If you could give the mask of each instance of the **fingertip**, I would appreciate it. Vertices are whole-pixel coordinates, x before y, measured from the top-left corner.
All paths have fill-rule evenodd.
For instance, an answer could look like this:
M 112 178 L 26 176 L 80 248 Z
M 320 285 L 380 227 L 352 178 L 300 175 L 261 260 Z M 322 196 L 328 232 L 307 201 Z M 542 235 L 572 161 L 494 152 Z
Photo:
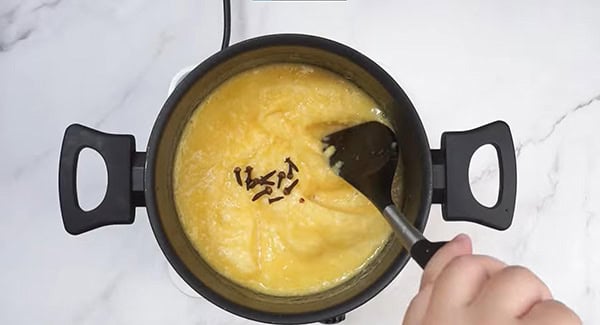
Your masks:
M 461 233 L 453 238 L 446 246 L 444 250 L 439 254 L 449 254 L 455 256 L 468 255 L 472 254 L 472 242 L 469 236 L 463 233 Z
M 463 233 L 459 234 L 452 239 L 452 242 L 454 242 L 461 246 L 466 248 L 470 251 L 472 251 L 472 243 L 471 238 L 466 234 Z
M 464 255 L 468 255 L 472 254 L 472 245 L 470 237 L 465 234 L 459 234 L 441 248 L 432 258 L 425 269 L 422 277 L 420 289 L 421 289 L 428 284 L 433 283 L 438 276 L 449 262 L 456 257 Z

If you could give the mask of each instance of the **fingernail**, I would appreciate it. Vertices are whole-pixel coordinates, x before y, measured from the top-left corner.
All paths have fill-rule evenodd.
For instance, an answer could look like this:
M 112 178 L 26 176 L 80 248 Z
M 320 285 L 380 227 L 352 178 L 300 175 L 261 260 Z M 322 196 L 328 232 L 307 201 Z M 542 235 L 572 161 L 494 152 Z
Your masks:
M 469 236 L 463 233 L 459 234 L 451 241 L 461 242 L 464 242 L 469 240 Z

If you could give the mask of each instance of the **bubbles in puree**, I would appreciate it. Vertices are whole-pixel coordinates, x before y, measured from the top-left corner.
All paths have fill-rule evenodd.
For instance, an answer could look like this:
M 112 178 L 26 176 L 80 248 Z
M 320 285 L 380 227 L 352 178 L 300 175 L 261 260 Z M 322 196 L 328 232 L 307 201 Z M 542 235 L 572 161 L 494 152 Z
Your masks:
M 342 179 L 330 168 L 320 140 L 325 135 L 346 127 L 372 120 L 383 120 L 374 100 L 354 84 L 332 72 L 309 65 L 280 63 L 260 66 L 234 76 L 215 89 L 195 110 L 184 130 L 176 154 L 174 174 L 175 202 L 184 231 L 200 255 L 220 274 L 241 285 L 262 293 L 281 296 L 303 295 L 322 291 L 337 285 L 353 276 L 376 255 L 392 232 L 385 220 L 371 203 Z

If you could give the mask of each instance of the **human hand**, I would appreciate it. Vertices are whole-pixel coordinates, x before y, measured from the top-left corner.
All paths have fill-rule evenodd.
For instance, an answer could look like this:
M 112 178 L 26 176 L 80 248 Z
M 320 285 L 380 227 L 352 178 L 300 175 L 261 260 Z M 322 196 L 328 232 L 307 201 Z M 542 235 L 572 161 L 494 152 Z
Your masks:
M 577 325 L 582 324 L 578 316 L 570 309 L 563 304 L 553 299 L 548 287 L 531 271 L 521 266 L 509 266 L 492 257 L 472 254 L 472 246 L 470 238 L 465 235 L 459 235 L 439 250 L 428 263 L 423 274 L 419 291 L 410 304 L 404 319 L 403 325 L 492 325 L 496 324 L 509 325 L 544 324 Z

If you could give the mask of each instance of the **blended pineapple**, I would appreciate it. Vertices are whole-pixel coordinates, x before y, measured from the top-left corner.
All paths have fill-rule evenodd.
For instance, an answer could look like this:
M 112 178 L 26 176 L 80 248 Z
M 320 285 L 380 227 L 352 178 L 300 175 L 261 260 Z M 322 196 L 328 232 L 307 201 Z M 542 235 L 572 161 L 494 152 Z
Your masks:
M 391 231 L 385 220 L 371 203 L 330 169 L 320 140 L 324 135 L 361 122 L 381 119 L 376 103 L 356 85 L 329 71 L 308 65 L 281 63 L 257 67 L 232 77 L 211 93 L 194 112 L 183 133 L 176 155 L 174 175 L 175 202 L 185 231 L 198 252 L 219 273 L 241 285 L 266 294 L 285 296 L 309 294 L 333 287 L 357 273 L 384 245 Z M 256 178 L 276 171 L 269 180 L 278 183 L 278 172 L 289 173 L 288 156 L 298 168 L 292 179 L 284 178 L 279 189 L 276 184 L 270 186 L 273 192 L 251 200 L 269 185 L 259 185 L 247 190 L 245 167 L 252 166 L 252 177 Z M 287 196 L 282 192 L 295 180 L 299 180 Z M 234 173 L 237 166 L 241 168 L 242 186 Z M 269 203 L 269 199 L 282 196 L 280 200 Z

